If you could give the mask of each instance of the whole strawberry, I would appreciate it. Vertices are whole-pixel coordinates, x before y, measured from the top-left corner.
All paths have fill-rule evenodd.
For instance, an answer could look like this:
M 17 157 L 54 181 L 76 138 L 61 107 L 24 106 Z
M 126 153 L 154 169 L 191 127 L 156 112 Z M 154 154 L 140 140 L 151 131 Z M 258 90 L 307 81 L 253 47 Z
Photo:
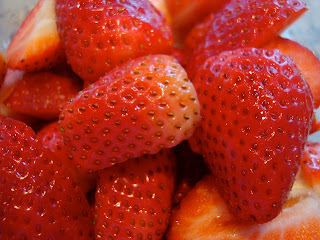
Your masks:
M 170 53 L 173 43 L 172 34 L 168 24 L 163 16 L 148 0 L 118 1 L 114 0 L 110 1 L 96 0 L 81 0 L 71 1 L 57 0 L 56 4 L 57 24 L 66 52 L 67 59 L 75 73 L 79 75 L 87 84 L 94 82 L 106 73 L 116 66 L 136 57 L 143 56 L 149 54 L 166 54 Z
M 195 136 L 202 138 L 202 149 L 205 160 L 217 178 L 218 186 L 220 192 L 233 212 L 241 219 L 261 223 L 269 221 L 278 215 L 289 193 L 299 167 L 302 151 L 311 126 L 313 110 L 313 98 L 309 86 L 298 70 L 292 59 L 285 56 L 278 50 L 270 51 L 252 48 L 246 48 L 233 51 L 227 51 L 207 60 L 197 74 L 194 83 L 202 108 L 203 120 L 201 124 L 202 133 Z
M 66 105 L 61 113 L 59 122 L 64 140 L 68 148 L 68 157 L 85 170 L 98 170 L 124 161 L 130 158 L 135 158 L 145 154 L 153 154 L 164 148 L 170 148 L 191 136 L 197 124 L 200 120 L 200 106 L 192 83 L 188 79 L 185 71 L 173 57 L 164 55 L 154 55 L 146 57 L 141 57 L 128 62 L 116 68 L 74 97 L 73 101 Z
M 1 151 L 0 160 L 0 173 L 1 177 L 0 184 L 0 239 L 45 239 L 60 240 L 65 239 L 84 240 L 93 239 L 93 217 L 91 209 L 84 193 L 74 181 L 68 171 L 60 166 L 49 152 L 35 139 L 36 137 L 32 129 L 23 123 L 12 119 L 4 119 L 0 126 L 0 147 Z
M 171 208 L 175 179 L 175 160 L 174 155 L 171 149 L 166 149 L 154 155 L 146 155 L 136 159 L 131 159 L 124 163 L 99 171 L 100 180 L 98 181 L 96 193 L 95 216 L 95 229 L 96 239 L 161 239 L 168 226 Z

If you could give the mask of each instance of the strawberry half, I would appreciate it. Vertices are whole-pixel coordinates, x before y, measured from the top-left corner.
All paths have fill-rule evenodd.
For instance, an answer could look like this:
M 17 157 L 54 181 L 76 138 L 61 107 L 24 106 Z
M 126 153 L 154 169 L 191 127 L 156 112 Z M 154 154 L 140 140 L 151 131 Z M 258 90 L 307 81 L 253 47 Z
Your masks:
M 58 24 L 58 28 L 65 47 L 67 59 L 75 73 L 79 75 L 87 84 L 93 83 L 113 68 L 131 59 L 149 54 L 170 54 L 173 43 L 171 30 L 163 15 L 147 0 L 125 1 L 106 1 L 98 0 L 93 2 L 90 0 L 80 0 L 72 1 L 56 0 L 56 9 Z
M 16 112 L 34 117 L 39 119 L 48 120 L 57 119 L 63 107 L 72 97 L 82 89 L 82 81 L 71 72 L 54 73 L 52 72 L 32 72 L 28 73 L 24 73 L 21 80 L 15 84 L 14 88 L 11 93 L 4 102 L 8 108 Z
M 313 99 L 308 83 L 301 75 L 292 59 L 284 55 L 278 50 L 271 51 L 253 48 L 245 48 L 234 51 L 226 51 L 215 57 L 209 58 L 199 70 L 196 76 L 194 83 L 202 109 L 201 133 L 196 135 L 203 140 L 201 148 L 204 157 L 211 170 L 218 178 L 217 184 L 220 192 L 233 213 L 243 220 L 254 221 L 261 223 L 269 221 L 278 215 L 282 208 L 293 184 L 300 162 L 302 153 L 311 125 L 313 113 Z
M 8 67 L 12 69 L 17 69 L 27 71 L 31 71 L 48 70 L 58 64 L 65 61 L 65 55 L 56 25 L 55 0 L 40 0 L 25 19 L 13 38 L 7 50 L 6 55 L 8 63 Z
M 149 239 L 160 240 L 164 234 L 169 223 L 169 219 L 171 212 L 172 197 L 174 189 L 175 177 L 175 160 L 173 152 L 168 148 L 154 155 L 146 155 L 135 159 L 131 159 L 124 163 L 99 171 L 99 179 L 96 192 L 95 217 L 95 227 L 96 239 Z
M 300 0 L 256 0 L 246 1 L 232 0 L 227 3 L 215 14 L 211 17 L 206 18 L 208 27 L 204 36 L 196 48 L 190 56 L 189 62 L 187 70 L 190 78 L 196 73 L 198 67 L 209 57 L 216 55 L 225 50 L 233 50 L 242 47 L 261 47 L 276 36 L 302 15 L 306 10 L 306 5 Z M 188 38 L 193 38 L 194 31 Z M 185 45 L 186 51 L 188 51 L 189 46 Z M 193 41 L 186 40 L 187 43 Z
M 0 147 L 1 151 L 0 162 L 0 173 L 1 177 L 0 186 L 0 239 L 65 239 L 84 240 L 93 239 L 93 215 L 84 193 L 74 181 L 68 171 L 57 164 L 56 159 L 35 139 L 36 137 L 32 129 L 23 123 L 12 119 L 4 119 L 0 126 Z
M 152 56 L 136 58 L 116 68 L 74 97 L 73 101 L 66 105 L 60 115 L 60 124 L 64 141 L 68 148 L 69 158 L 85 170 L 98 170 L 124 161 L 130 158 L 135 158 L 145 154 L 153 154 L 164 148 L 171 148 L 191 136 L 200 118 L 199 112 L 200 107 L 193 84 L 188 80 L 186 72 L 173 57 L 164 55 L 152 55 Z

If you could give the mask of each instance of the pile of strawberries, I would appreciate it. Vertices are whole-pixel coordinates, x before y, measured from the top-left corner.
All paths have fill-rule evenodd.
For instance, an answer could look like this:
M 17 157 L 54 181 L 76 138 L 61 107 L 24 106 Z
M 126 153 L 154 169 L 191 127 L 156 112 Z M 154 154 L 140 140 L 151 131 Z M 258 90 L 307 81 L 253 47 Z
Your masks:
M 300 0 L 249 0 L 199 1 L 177 0 L 40 0 L 18 30 L 5 54 L 0 54 L 0 118 L 0 239 L 51 239 L 169 239 L 320 239 L 320 144 L 308 142 L 308 135 L 320 129 L 315 113 L 320 104 L 320 61 L 310 50 L 298 43 L 280 36 L 281 32 L 306 12 L 307 6 Z

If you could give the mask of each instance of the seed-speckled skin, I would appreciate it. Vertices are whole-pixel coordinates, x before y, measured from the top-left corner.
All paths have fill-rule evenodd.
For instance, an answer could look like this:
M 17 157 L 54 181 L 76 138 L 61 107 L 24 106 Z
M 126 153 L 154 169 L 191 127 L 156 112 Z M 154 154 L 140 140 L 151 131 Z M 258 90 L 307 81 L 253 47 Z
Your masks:
M 278 215 L 289 193 L 299 167 L 302 151 L 310 129 L 313 112 L 313 98 L 308 84 L 301 75 L 292 59 L 283 55 L 279 50 L 269 51 L 252 48 L 244 48 L 233 52 L 229 51 L 208 59 L 198 73 L 194 83 L 200 101 L 203 120 L 201 124 L 202 134 L 198 132 L 196 136 L 201 140 L 201 150 L 210 168 L 217 177 L 220 191 L 232 211 L 242 219 L 251 221 L 266 222 Z M 197 142 L 192 140 L 191 145 Z
M 60 116 L 60 124 L 65 142 L 68 148 L 69 157 L 85 170 L 98 170 L 126 160 L 130 158 L 135 158 L 147 153 L 152 154 L 163 148 L 170 148 L 191 136 L 197 124 L 200 120 L 200 107 L 194 87 L 187 77 L 186 72 L 173 57 L 164 55 L 153 55 L 146 57 L 141 57 L 131 61 L 115 69 L 95 83 L 88 87 L 75 97 L 71 103 L 66 105 Z
M 172 149 L 165 149 L 156 154 L 142 156 L 136 159 L 131 159 L 122 164 L 115 165 L 99 172 L 100 179 L 97 184 L 95 211 L 95 231 L 96 239 L 109 239 L 110 237 L 115 240 L 119 239 L 144 239 L 161 240 L 169 223 L 169 219 L 171 212 L 172 199 L 175 183 L 176 160 L 173 153 Z
M 57 25 L 66 51 L 67 59 L 75 73 L 79 75 L 87 84 L 95 81 L 116 66 L 136 57 L 143 56 L 149 54 L 170 54 L 173 44 L 173 40 L 171 30 L 163 15 L 147 0 L 114 0 L 110 1 L 96 0 L 74 0 L 70 1 L 62 0 L 56 0 Z

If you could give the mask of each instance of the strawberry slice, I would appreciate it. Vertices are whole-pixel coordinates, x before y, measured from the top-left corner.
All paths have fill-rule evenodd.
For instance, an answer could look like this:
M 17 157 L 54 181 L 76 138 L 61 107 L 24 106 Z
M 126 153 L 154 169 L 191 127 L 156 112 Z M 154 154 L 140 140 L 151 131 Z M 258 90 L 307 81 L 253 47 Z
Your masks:
M 309 84 L 313 95 L 314 101 L 314 107 L 317 108 L 320 106 L 320 61 L 314 53 L 306 47 L 292 40 L 284 38 L 279 36 L 274 39 L 262 47 L 268 49 L 278 49 L 284 54 L 291 57 L 295 62 L 300 71 Z
M 6 56 L 8 63 L 8 67 L 12 69 L 17 69 L 27 71 L 49 70 L 50 69 L 57 64 L 61 62 L 65 62 L 65 55 L 56 25 L 55 4 L 55 0 L 40 0 L 25 19 L 13 38 L 7 50 Z
M 1 51 L 0 52 L 0 86 L 2 86 L 3 82 L 4 81 L 7 70 L 7 64 L 6 60 Z
M 61 110 L 68 101 L 77 93 L 82 89 L 82 82 L 75 75 L 70 72 L 55 73 L 51 72 L 28 72 L 23 74 L 22 78 L 13 89 L 10 95 L 6 98 L 4 102 L 6 106 L 16 112 L 45 120 L 57 119 Z
M 199 111 L 200 107 L 193 84 L 188 80 L 186 72 L 173 57 L 164 55 L 150 55 L 152 56 L 136 58 L 116 68 L 77 95 L 72 102 L 66 105 L 60 115 L 60 124 L 64 141 L 68 148 L 69 157 L 85 170 L 98 170 L 125 161 L 130 158 L 135 158 L 147 153 L 153 154 L 164 148 L 169 148 L 175 146 L 192 135 L 197 124 L 200 120 Z
M 233 50 L 242 47 L 261 47 L 276 36 L 302 15 L 306 10 L 306 5 L 300 0 L 285 0 L 281 1 L 275 0 L 260 0 L 246 1 L 232 0 L 226 4 L 215 14 L 211 17 L 206 18 L 208 27 L 204 36 L 201 40 L 197 47 L 190 56 L 187 71 L 191 79 L 196 73 L 197 69 L 208 57 L 216 55 L 225 50 Z M 193 38 L 193 31 L 188 38 Z M 185 45 L 187 53 L 189 46 Z M 186 40 L 187 43 L 193 41 Z
M 301 75 L 292 59 L 284 55 L 278 50 L 268 50 L 252 48 L 244 48 L 233 51 L 226 51 L 215 57 L 209 58 L 199 70 L 194 80 L 194 85 L 197 90 L 199 100 L 202 107 L 201 111 L 202 119 L 200 132 L 195 136 L 201 139 L 202 145 L 200 149 L 209 167 L 218 178 L 218 189 L 233 213 L 241 219 L 247 221 L 255 221 L 261 223 L 269 221 L 278 215 L 290 191 L 300 164 L 303 149 L 311 127 L 313 112 L 313 100 L 311 91 L 307 82 Z
M 146 155 L 135 159 L 131 159 L 124 163 L 99 171 L 99 179 L 96 192 L 95 217 L 95 229 L 96 239 L 161 239 L 165 232 L 169 223 L 169 218 L 171 213 L 172 197 L 174 189 L 175 175 L 175 160 L 174 155 L 171 149 L 165 149 L 154 155 Z
M 56 0 L 56 8 L 58 28 L 66 51 L 67 59 L 75 73 L 83 79 L 87 85 L 96 81 L 116 66 L 134 58 L 151 54 L 170 54 L 173 43 L 172 35 L 170 27 L 163 15 L 147 0 L 125 1 L 118 1 L 114 0 L 110 1 L 96 0 L 93 5 L 92 0 L 77 0 L 72 2 L 61 0 Z
M 34 131 L 29 127 L 23 123 L 12 119 L 4 119 L 0 126 L 0 134 L 1 132 L 0 145 L 1 152 L 0 161 L 0 173 L 1 177 L 0 186 L 0 235 L 1 239 L 69 239 L 86 240 L 93 239 L 93 217 L 92 210 L 88 202 L 84 193 L 75 182 L 67 169 L 61 167 L 54 157 L 37 141 Z
M 266 239 L 279 240 L 306 239 L 320 239 L 320 197 L 311 189 L 306 184 L 303 180 L 303 177 L 299 174 L 282 212 L 274 219 L 268 223 L 260 224 L 252 224 L 242 222 L 232 214 L 218 192 L 215 185 L 216 184 L 214 176 L 210 175 L 203 178 L 189 193 L 182 201 L 179 209 L 173 211 L 171 225 L 167 235 L 167 240 L 202 240 L 213 239 L 246 240 Z

